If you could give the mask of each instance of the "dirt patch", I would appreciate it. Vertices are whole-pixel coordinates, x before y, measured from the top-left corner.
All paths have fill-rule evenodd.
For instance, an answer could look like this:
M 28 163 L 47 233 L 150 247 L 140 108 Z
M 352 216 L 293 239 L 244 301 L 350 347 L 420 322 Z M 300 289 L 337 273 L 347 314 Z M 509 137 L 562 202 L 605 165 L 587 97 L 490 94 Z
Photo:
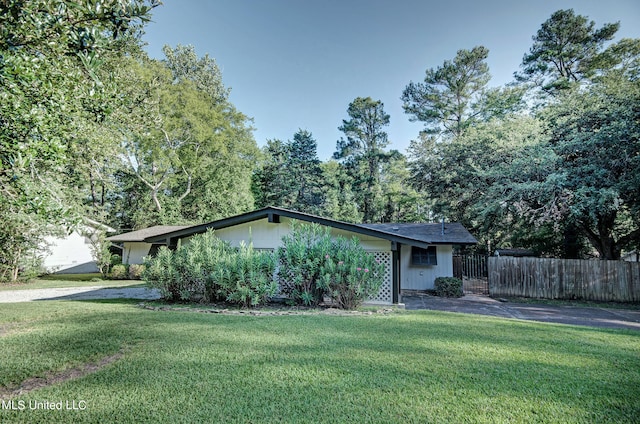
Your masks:
M 0 325 L 0 338 L 6 336 L 13 335 L 21 333 L 27 333 L 33 331 L 33 328 L 27 327 L 22 323 L 9 323 Z
M 347 310 L 343 310 L 331 307 L 307 308 L 293 307 L 289 308 L 275 307 L 276 308 L 267 307 L 256 309 L 239 309 L 222 305 L 212 305 L 206 308 L 189 307 L 174 305 L 155 306 L 144 303 L 139 303 L 138 307 L 149 310 L 156 311 L 164 311 L 187 312 L 204 313 L 228 315 L 263 316 L 311 315 L 316 314 L 347 316 L 358 316 L 369 315 L 390 314 L 396 312 L 397 308 L 384 307 L 353 311 Z
M 120 359 L 124 356 L 124 350 L 115 354 L 105 357 L 98 362 L 90 363 L 77 367 L 58 372 L 46 372 L 42 377 L 33 377 L 26 380 L 17 386 L 7 387 L 0 387 L 0 400 L 6 400 L 31 392 L 31 391 L 85 376 L 92 373 L 96 372 L 106 366 Z

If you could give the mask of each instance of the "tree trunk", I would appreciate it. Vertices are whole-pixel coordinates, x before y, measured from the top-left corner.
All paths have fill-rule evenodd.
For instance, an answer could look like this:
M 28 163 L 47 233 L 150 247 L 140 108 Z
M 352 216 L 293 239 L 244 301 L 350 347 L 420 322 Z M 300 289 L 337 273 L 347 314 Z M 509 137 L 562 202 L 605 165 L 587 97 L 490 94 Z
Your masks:
M 597 230 L 593 230 L 588 223 L 582 222 L 580 227 L 592 246 L 598 251 L 599 257 L 602 260 L 619 260 L 621 256 L 621 250 L 619 245 L 615 240 L 613 236 L 613 231 L 615 223 L 616 215 L 614 212 L 614 214 L 602 215 L 598 215 L 596 224 Z

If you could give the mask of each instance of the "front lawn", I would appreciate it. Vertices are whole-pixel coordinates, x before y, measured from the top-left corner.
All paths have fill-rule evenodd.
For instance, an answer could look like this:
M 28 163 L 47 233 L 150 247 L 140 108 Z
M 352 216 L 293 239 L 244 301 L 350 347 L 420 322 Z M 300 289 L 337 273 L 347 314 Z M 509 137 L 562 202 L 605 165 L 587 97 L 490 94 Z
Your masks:
M 288 316 L 241 316 L 179 311 L 162 312 L 138 308 L 134 302 L 121 300 L 97 302 L 52 301 L 2 305 L 0 312 L 0 396 L 3 400 L 0 422 L 355 422 L 636 422 L 640 412 L 640 332 L 629 330 L 603 330 L 429 311 L 418 311 L 352 316 L 333 316 L 320 313 Z M 55 383 L 12 398 L 19 386 L 37 386 L 37 376 Z M 45 403 L 63 406 L 63 410 L 29 408 Z

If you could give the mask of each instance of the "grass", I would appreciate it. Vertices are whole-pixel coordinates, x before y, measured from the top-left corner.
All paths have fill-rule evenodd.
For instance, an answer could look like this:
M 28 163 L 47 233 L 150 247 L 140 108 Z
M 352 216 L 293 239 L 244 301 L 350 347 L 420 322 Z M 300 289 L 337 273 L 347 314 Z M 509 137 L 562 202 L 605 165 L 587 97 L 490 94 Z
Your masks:
M 0 312 L 0 389 L 14 388 L 34 376 L 64 376 L 66 371 L 109 357 L 119 358 L 96 372 L 13 397 L 14 405 L 24 401 L 25 410 L 0 409 L 0 421 L 37 423 L 64 422 L 362 422 L 636 422 L 640 412 L 640 332 L 629 330 L 604 330 L 430 311 L 407 311 L 384 315 L 338 316 L 317 315 L 269 316 L 233 316 L 180 311 L 163 312 L 141 309 L 131 300 L 90 302 L 53 301 L 2 305 Z M 86 401 L 86 410 L 29 410 L 30 402 Z
M 58 288 L 81 287 L 88 287 L 99 286 L 107 288 L 114 287 L 145 287 L 144 283 L 138 280 L 102 280 L 99 274 L 61 274 L 59 275 L 50 275 L 24 283 L 0 283 L 0 291 L 7 290 L 22 290 L 35 289 Z

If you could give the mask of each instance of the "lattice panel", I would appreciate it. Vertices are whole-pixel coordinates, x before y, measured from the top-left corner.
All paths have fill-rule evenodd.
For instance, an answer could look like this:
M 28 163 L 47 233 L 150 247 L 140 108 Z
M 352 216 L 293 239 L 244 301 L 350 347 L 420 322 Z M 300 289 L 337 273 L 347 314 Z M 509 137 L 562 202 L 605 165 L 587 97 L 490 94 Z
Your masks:
M 392 252 L 378 251 L 376 252 L 372 252 L 376 260 L 383 264 L 385 269 L 383 283 L 377 295 L 369 300 L 371 302 L 392 303 Z

